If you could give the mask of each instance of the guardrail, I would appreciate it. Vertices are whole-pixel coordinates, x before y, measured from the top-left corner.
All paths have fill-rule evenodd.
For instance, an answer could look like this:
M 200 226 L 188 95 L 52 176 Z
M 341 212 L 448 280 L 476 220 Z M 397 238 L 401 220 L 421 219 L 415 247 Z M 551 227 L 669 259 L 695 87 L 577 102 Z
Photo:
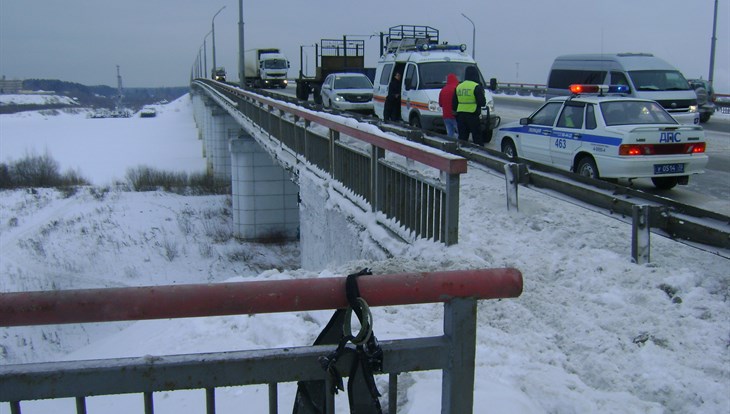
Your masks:
M 277 413 L 277 383 L 299 381 L 327 381 L 327 376 L 317 358 L 331 354 L 336 345 L 318 345 L 292 348 L 138 358 L 22 364 L 0 366 L 0 401 L 9 403 L 13 414 L 21 412 L 21 401 L 41 399 L 76 398 L 77 412 L 86 414 L 86 396 L 132 393 L 143 393 L 145 413 L 154 412 L 153 392 L 189 389 L 204 389 L 208 414 L 215 413 L 215 388 L 269 383 L 269 413 Z M 0 326 L 101 322 L 224 315 L 242 315 L 334 309 L 348 307 L 345 291 L 346 278 L 307 279 L 209 284 L 35 292 L 0 293 Z M 389 414 L 397 413 L 397 375 L 405 371 L 442 370 L 442 414 L 467 414 L 473 411 L 474 362 L 476 347 L 476 308 L 478 300 L 518 297 L 522 291 L 522 274 L 514 268 L 436 272 L 362 276 L 357 279 L 360 296 L 370 307 L 428 303 L 444 303 L 444 334 L 440 336 L 382 341 L 383 361 L 379 374 L 389 374 Z M 349 376 L 353 355 L 339 359 L 336 367 L 343 376 Z M 327 391 L 330 406 L 334 407 L 334 396 Z
M 221 83 L 208 80 L 197 80 L 192 83 L 194 89 L 206 94 L 231 115 L 244 117 L 289 150 L 302 161 L 307 162 L 328 174 L 367 202 L 373 211 L 381 211 L 388 218 L 392 218 L 418 237 L 430 238 L 451 245 L 458 242 L 459 175 L 467 171 L 467 161 L 462 157 L 439 151 L 399 138 L 395 138 L 375 128 L 369 130 L 359 129 L 309 110 Z M 389 153 L 396 154 L 435 169 L 439 172 L 436 178 L 423 176 L 403 162 L 385 156 Z M 367 149 L 360 148 L 342 140 L 343 135 L 369 145 Z M 326 129 L 326 134 L 319 133 L 317 125 Z M 402 229 L 390 228 L 397 234 L 401 234 Z

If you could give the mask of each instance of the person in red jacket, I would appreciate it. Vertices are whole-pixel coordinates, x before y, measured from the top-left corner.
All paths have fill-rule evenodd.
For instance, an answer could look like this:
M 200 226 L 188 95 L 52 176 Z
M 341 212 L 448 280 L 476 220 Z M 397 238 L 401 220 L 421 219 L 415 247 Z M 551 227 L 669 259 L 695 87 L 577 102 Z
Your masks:
M 442 115 L 447 134 L 450 137 L 456 137 L 457 131 L 457 123 L 452 106 L 452 99 L 455 93 L 455 89 L 459 83 L 458 77 L 451 72 L 447 77 L 446 85 L 441 90 L 439 96 L 439 104 L 442 109 Z

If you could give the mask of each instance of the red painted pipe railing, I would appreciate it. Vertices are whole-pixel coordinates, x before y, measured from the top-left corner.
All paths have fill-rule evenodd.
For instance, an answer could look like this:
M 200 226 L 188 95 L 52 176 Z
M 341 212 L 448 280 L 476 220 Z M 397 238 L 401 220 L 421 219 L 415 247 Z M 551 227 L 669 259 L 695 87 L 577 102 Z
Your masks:
M 322 310 L 348 307 L 345 292 L 345 277 L 248 282 L 73 290 L 0 293 L 0 326 L 17 326 L 175 318 Z M 357 278 L 361 296 L 372 306 L 383 306 L 443 302 L 456 298 L 492 299 L 516 297 L 522 293 L 522 275 L 518 270 L 509 268 L 420 273 L 407 273 L 387 275 L 368 275 Z

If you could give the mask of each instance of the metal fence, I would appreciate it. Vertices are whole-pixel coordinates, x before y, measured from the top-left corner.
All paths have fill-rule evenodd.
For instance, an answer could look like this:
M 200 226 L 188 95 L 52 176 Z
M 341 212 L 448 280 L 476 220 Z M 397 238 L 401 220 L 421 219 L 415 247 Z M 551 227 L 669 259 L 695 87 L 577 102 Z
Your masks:
M 215 390 L 219 387 L 269 384 L 269 414 L 277 414 L 277 388 L 279 383 L 298 381 L 324 381 L 326 388 L 328 378 L 318 360 L 332 352 L 336 345 L 319 345 L 292 348 L 100 360 L 40 363 L 0 366 L 0 401 L 9 403 L 12 414 L 21 413 L 21 402 L 29 400 L 64 398 L 76 398 L 77 413 L 86 413 L 86 397 L 101 395 L 141 393 L 143 397 L 139 412 L 154 413 L 154 392 L 197 389 L 205 394 L 207 414 L 215 414 Z M 10 293 L 0 293 L 0 327 L 212 316 L 221 315 L 291 312 L 346 308 L 345 278 L 328 278 L 146 287 Z M 360 296 L 372 307 L 427 303 L 444 303 L 443 335 L 437 336 L 382 341 L 383 361 L 379 375 L 389 375 L 388 414 L 397 414 L 397 379 L 399 373 L 428 370 L 443 370 L 441 414 L 472 414 L 476 342 L 476 309 L 478 300 L 518 297 L 522 291 L 522 275 L 518 270 L 507 268 L 459 271 L 360 276 L 358 280 Z M 337 368 L 343 376 L 349 376 L 352 359 L 350 354 L 337 362 Z M 334 396 L 328 392 L 328 406 L 334 407 Z
M 320 114 L 220 83 L 198 80 L 193 83 L 193 90 L 207 95 L 232 115 L 243 115 L 273 139 L 277 140 L 302 160 L 325 172 L 368 203 L 373 211 L 383 212 L 417 237 L 431 239 L 450 245 L 458 243 L 458 215 L 460 175 L 467 170 L 466 160 L 462 157 L 434 150 L 402 139 L 390 139 L 385 133 L 371 132 L 351 126 Z M 429 177 L 408 166 L 409 159 L 438 172 Z M 388 152 L 402 156 L 405 162 L 399 162 L 387 157 Z M 353 140 L 360 144 L 354 146 Z

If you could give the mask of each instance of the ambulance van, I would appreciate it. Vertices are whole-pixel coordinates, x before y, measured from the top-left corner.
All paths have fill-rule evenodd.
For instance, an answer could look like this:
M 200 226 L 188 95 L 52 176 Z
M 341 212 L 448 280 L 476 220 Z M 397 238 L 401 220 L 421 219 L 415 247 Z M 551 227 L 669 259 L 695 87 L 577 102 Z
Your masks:
M 570 95 L 569 86 L 574 84 L 626 85 L 629 89 L 627 96 L 653 100 L 657 102 L 681 124 L 699 124 L 699 115 L 696 93 L 679 70 L 663 60 L 647 53 L 619 53 L 617 54 L 587 54 L 565 55 L 557 57 L 552 65 L 547 83 L 546 100 L 558 96 Z
M 467 67 L 478 67 L 474 59 L 466 52 L 466 45 L 439 44 L 438 30 L 427 26 L 418 26 L 403 25 L 390 28 L 384 50 L 377 66 L 374 81 L 373 105 L 376 116 L 383 120 L 384 106 L 390 82 L 396 72 L 401 73 L 401 119 L 414 127 L 441 132 L 445 130 L 442 115 L 442 110 L 438 103 L 440 90 L 445 86 L 448 73 L 454 73 L 462 82 Z M 483 76 L 479 71 L 480 82 L 484 88 L 487 105 L 481 110 L 482 129 L 486 142 L 490 140 L 494 129 L 498 127 L 500 118 L 494 114 L 494 100 L 491 90 L 496 89 L 496 79 L 491 79 L 489 84 L 485 83 Z

